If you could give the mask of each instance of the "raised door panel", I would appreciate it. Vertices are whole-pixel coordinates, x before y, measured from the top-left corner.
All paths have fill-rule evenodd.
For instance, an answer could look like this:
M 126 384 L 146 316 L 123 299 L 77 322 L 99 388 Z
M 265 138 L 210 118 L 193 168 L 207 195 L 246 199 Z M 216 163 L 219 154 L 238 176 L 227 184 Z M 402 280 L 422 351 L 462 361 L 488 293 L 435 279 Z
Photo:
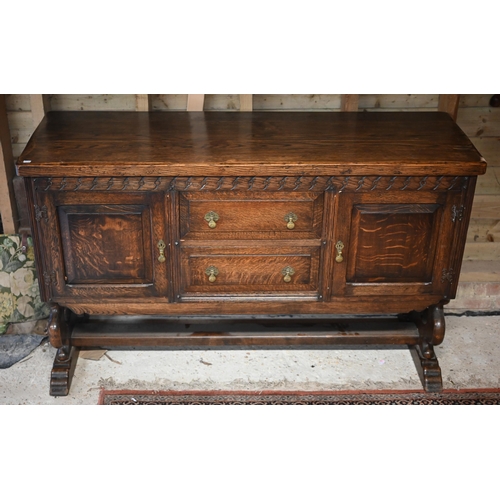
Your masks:
M 47 216 L 38 221 L 41 237 L 49 251 L 45 252 L 45 269 L 49 277 L 50 295 L 56 297 L 68 297 L 92 299 L 123 297 L 147 297 L 167 294 L 168 254 L 164 204 L 162 194 L 140 193 L 48 193 L 37 194 Z M 165 260 L 161 262 L 158 244 L 161 239 L 165 245 L 163 252 Z
M 89 205 L 67 205 L 58 208 L 67 278 L 67 284 L 100 283 L 107 284 L 130 283 L 151 283 L 153 279 L 152 263 L 150 258 L 152 238 L 151 239 L 150 208 L 145 205 L 117 205 L 111 206 Z
M 454 250 L 453 246 L 456 224 L 453 220 L 453 206 L 459 202 L 460 193 L 427 193 L 409 192 L 402 196 L 388 198 L 380 203 L 380 197 L 371 193 L 339 195 L 339 201 L 335 229 L 335 243 L 342 241 L 335 252 L 333 295 L 376 295 L 446 294 L 449 283 L 442 279 Z

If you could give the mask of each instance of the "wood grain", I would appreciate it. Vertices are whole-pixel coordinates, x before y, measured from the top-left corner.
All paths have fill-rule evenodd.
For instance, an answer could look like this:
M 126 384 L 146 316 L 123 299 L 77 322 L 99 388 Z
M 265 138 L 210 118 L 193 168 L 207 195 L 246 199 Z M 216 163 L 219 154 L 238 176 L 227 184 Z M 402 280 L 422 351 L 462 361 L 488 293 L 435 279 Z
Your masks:
M 211 193 L 187 193 L 180 196 L 180 222 L 182 238 L 201 239 L 211 238 L 224 239 L 267 239 L 271 237 L 285 239 L 296 239 L 319 238 L 322 232 L 323 196 L 316 193 L 291 192 L 278 193 L 274 192 L 264 193 L 258 193 L 238 192 L 228 193 L 224 191 Z M 215 228 L 210 228 L 204 216 L 215 210 L 218 217 Z M 288 229 L 286 215 L 293 214 L 296 218 L 293 229 Z
M 477 195 L 493 195 L 499 197 L 500 195 L 500 167 L 496 167 L 488 165 L 486 173 L 478 178 L 476 190 Z
M 342 94 L 341 97 L 341 111 L 358 111 L 359 105 L 359 95 L 355 94 Z
M 143 283 L 152 281 L 152 269 L 147 266 L 145 258 L 145 252 L 151 252 L 150 243 L 149 224 L 143 225 L 143 214 L 145 207 L 122 206 L 116 205 L 100 211 L 81 210 L 77 207 L 66 206 L 60 209 L 59 214 L 62 226 L 68 283 Z M 147 229 L 147 235 L 142 233 Z M 77 247 L 78 253 L 74 251 Z
M 492 137 L 498 139 L 500 136 L 500 108 L 483 107 L 485 108 L 460 108 L 457 117 L 457 123 L 468 136 L 472 139 L 482 137 L 480 138 Z
M 33 130 L 38 126 L 44 117 L 47 112 L 50 111 L 50 102 L 48 94 L 30 94 L 30 103 L 33 125 Z
M 187 111 L 203 111 L 205 95 L 203 94 L 189 94 L 187 98 Z
M 432 230 L 439 205 L 434 204 L 424 205 L 396 205 L 395 206 L 376 205 L 358 205 L 354 207 L 353 225 L 357 228 L 353 234 L 357 237 L 351 241 L 351 250 L 355 264 L 348 279 L 351 282 L 400 282 L 420 280 L 424 282 L 432 280 L 432 274 L 433 254 L 428 252 L 431 247 Z
M 15 166 L 11 144 L 11 139 L 5 101 L 4 95 L 0 95 L 0 213 L 4 234 L 16 234 L 19 222 L 18 217 L 18 213 L 12 181 L 15 175 Z
M 150 96 L 147 94 L 136 94 L 135 97 L 135 105 L 136 111 L 141 111 L 146 112 L 150 111 Z
M 409 111 L 418 110 L 437 110 L 439 95 L 437 94 L 371 94 L 373 95 L 359 94 L 359 110 L 365 109 L 370 111 L 377 110 L 405 110 Z
M 253 98 L 252 94 L 240 94 L 240 111 L 252 111 L 253 109 Z
M 136 107 L 136 94 L 49 94 L 51 110 L 56 111 L 135 111 Z
M 194 320 L 201 314 L 216 320 L 226 316 L 273 320 L 323 315 L 334 321 L 336 315 L 409 314 L 417 321 L 419 335 L 394 334 L 354 335 L 336 331 L 330 335 L 291 335 L 279 331 L 269 335 L 220 335 L 216 332 L 180 336 L 142 331 L 112 335 L 88 332 L 71 338 L 54 363 L 65 362 L 58 393 L 67 393 L 70 383 L 67 347 L 86 345 L 178 347 L 230 345 L 261 345 L 410 344 L 418 349 L 418 364 L 425 390 L 440 391 L 440 369 L 433 349 L 444 337 L 444 305 L 456 295 L 477 175 L 485 172 L 486 164 L 474 146 L 446 113 L 220 113 L 54 112 L 45 117 L 18 162 L 21 174 L 34 176 L 26 184 L 43 294 L 57 308 L 67 308 L 77 314 L 163 315 L 165 321 L 178 314 Z M 62 332 L 69 319 L 57 314 L 53 326 Z M 219 215 L 212 228 L 205 217 L 211 210 Z M 286 226 L 289 211 L 297 216 L 293 229 Z
M 50 113 L 28 145 L 18 162 L 21 175 L 40 176 L 39 167 L 43 165 L 43 175 L 79 176 L 86 175 L 107 175 L 116 176 L 147 175 L 153 167 L 155 175 L 255 175 L 255 166 L 265 165 L 268 175 L 409 175 L 448 175 L 451 162 L 457 175 L 472 175 L 484 173 L 485 164 L 467 138 L 447 115 L 439 113 L 349 113 L 347 117 L 340 114 L 310 113 L 291 114 L 285 113 L 173 113 Z M 51 146 L 56 141 L 58 148 Z
M 440 94 L 438 104 L 438 110 L 447 113 L 455 120 L 457 119 L 458 108 L 459 104 L 459 94 Z

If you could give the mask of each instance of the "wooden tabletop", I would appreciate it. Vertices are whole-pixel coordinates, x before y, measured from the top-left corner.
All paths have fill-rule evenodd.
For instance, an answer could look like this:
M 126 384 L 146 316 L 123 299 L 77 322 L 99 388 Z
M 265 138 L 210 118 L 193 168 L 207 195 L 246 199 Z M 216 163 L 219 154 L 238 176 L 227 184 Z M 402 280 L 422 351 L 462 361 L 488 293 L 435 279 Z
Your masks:
M 485 172 L 486 163 L 467 137 L 447 114 L 438 112 L 151 112 L 75 112 L 49 112 L 35 132 L 17 162 L 19 174 L 25 176 L 77 176 L 232 175 L 477 175 Z

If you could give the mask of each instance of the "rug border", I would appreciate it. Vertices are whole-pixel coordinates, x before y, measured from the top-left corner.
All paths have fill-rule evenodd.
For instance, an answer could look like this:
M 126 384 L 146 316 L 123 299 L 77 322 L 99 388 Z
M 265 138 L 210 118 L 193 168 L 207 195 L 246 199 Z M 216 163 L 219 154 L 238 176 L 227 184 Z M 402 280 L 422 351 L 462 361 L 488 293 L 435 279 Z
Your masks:
M 320 391 L 264 390 L 260 391 L 230 390 L 126 390 L 128 389 L 110 390 L 101 387 L 97 405 L 104 405 L 104 400 L 106 395 L 119 395 L 128 394 L 132 396 L 137 395 L 179 396 L 197 395 L 212 396 L 220 396 L 233 395 L 244 396 L 267 395 L 284 396 L 288 395 L 307 396 L 330 396 L 353 395 L 389 395 L 412 394 L 426 394 L 430 395 L 449 394 L 482 393 L 500 393 L 500 388 L 481 388 L 445 389 L 439 393 L 426 393 L 423 389 L 410 390 L 360 390 Z

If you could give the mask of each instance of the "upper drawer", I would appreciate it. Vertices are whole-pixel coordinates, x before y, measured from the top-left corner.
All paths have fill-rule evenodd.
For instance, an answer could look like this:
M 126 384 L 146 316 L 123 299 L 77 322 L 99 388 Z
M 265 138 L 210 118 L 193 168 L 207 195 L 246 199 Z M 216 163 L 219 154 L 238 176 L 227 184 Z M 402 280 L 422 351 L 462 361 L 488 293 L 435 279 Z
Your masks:
M 219 192 L 189 192 L 180 194 L 180 238 L 199 239 L 278 239 L 311 239 L 320 238 L 322 233 L 323 205 L 323 193 L 295 192 Z

